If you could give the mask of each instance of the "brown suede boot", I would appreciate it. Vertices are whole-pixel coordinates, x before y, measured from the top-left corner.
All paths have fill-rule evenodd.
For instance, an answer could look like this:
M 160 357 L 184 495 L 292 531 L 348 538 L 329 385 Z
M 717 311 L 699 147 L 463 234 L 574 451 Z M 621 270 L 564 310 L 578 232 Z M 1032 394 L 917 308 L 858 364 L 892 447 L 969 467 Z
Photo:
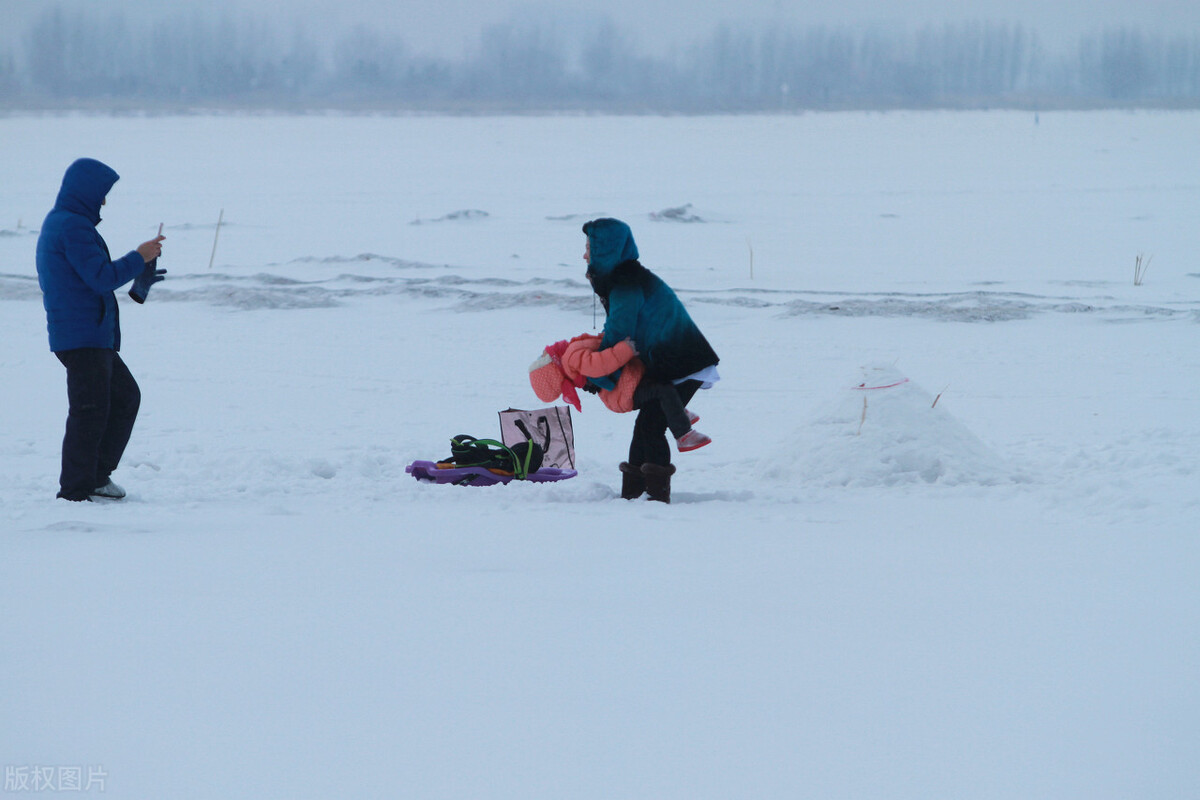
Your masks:
M 619 466 L 622 476 L 621 498 L 626 499 L 637 499 L 646 491 L 646 481 L 639 466 L 633 466 L 626 462 L 622 462 Z
M 660 465 L 647 463 L 642 465 L 641 470 L 644 478 L 646 490 L 649 499 L 670 504 L 670 490 L 671 476 L 675 473 L 676 469 L 674 465 Z

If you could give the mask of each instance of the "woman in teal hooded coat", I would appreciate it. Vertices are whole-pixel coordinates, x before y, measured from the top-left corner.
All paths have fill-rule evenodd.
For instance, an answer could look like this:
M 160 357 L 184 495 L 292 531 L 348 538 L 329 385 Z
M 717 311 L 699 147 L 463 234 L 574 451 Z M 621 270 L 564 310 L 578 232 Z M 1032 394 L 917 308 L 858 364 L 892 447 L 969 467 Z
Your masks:
M 673 290 L 663 280 L 639 263 L 639 253 L 629 225 L 619 220 L 601 217 L 582 226 L 587 239 L 585 258 L 588 264 L 586 275 L 607 313 L 600 349 L 631 338 L 647 371 L 644 379 L 672 384 L 685 405 L 700 388 L 707 388 L 719 378 L 716 367 L 720 360 Z M 646 492 L 653 499 L 669 502 L 671 475 L 675 472 L 666 435 L 667 421 L 660 404 L 648 404 L 638 412 L 627 462 L 622 463 L 622 497 L 635 498 Z M 591 381 L 601 388 L 612 388 L 616 375 Z M 680 442 L 681 450 L 692 449 Z

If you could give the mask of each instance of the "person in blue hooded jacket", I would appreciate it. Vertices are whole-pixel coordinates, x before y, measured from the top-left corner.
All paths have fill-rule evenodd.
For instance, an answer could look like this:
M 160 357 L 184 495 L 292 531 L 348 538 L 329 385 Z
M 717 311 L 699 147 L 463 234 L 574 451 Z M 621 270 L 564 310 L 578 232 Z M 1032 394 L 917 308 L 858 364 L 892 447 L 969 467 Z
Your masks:
M 587 222 L 582 228 L 587 240 L 584 258 L 588 265 L 586 276 L 607 312 L 600 349 L 605 349 L 627 339 L 634 342 L 645 368 L 644 380 L 672 385 L 685 406 L 700 388 L 708 388 L 719 379 L 716 368 L 720 360 L 673 290 L 664 281 L 640 263 L 638 250 L 629 225 L 617 219 L 601 218 Z M 645 493 L 653 500 L 669 502 L 671 477 L 675 472 L 666 435 L 668 421 L 659 402 L 642 406 L 636 419 L 627 462 L 622 462 L 622 497 L 633 499 Z M 712 441 L 694 429 L 676 442 L 680 452 L 696 449 Z M 592 381 L 598 388 L 609 389 L 619 373 Z
M 142 302 L 152 284 L 162 279 L 166 271 L 155 268 L 164 237 L 160 235 L 114 261 L 97 229 L 108 192 L 120 177 L 112 168 L 94 159 L 78 159 L 67 168 L 55 204 L 42 225 L 36 248 L 36 266 L 47 318 L 50 348 L 66 368 L 69 409 L 62 449 L 62 467 L 58 497 L 77 502 L 97 497 L 120 499 L 125 492 L 111 481 L 111 473 L 117 468 L 131 434 L 140 404 L 140 388 L 119 355 L 121 340 L 116 289 L 134 280 L 131 296 Z

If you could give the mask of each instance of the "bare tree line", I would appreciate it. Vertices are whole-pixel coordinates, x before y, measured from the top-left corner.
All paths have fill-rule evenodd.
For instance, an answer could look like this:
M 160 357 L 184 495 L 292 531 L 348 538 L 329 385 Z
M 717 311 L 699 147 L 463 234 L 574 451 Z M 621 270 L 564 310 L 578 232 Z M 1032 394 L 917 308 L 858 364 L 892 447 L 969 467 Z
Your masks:
M 305 30 L 247 16 L 211 18 L 196 12 L 135 25 L 120 13 L 67 14 L 52 6 L 31 22 L 19 41 L 0 47 L 0 108 L 134 108 L 148 104 L 171 107 L 367 108 L 449 110 L 534 110 L 569 109 L 703 113 L 827 108 L 962 107 L 1003 106 L 1048 108 L 1105 105 L 1200 106 L 1200 33 L 1159 35 L 1128 27 L 1108 29 L 1056 51 L 1045 46 L 1036 32 L 1017 24 L 979 23 L 932 26 L 913 31 L 828 27 L 752 30 L 723 26 L 689 47 L 663 55 L 643 52 L 612 21 L 596 25 L 574 40 L 558 35 L 553 23 L 519 18 L 485 28 L 474 51 L 456 60 L 414 54 L 401 39 L 364 26 L 341 34 L 329 46 L 320 46 Z

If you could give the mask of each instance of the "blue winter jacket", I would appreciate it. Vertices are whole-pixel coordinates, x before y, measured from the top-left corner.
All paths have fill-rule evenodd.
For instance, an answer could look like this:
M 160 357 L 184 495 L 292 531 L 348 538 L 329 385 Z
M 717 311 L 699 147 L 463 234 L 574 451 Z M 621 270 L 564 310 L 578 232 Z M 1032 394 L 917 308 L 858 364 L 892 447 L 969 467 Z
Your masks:
M 719 359 L 672 289 L 638 261 L 638 251 L 628 224 L 616 219 L 602 218 L 586 223 L 583 229 L 588 238 L 590 261 L 587 274 L 596 293 L 605 305 L 607 315 L 600 347 L 607 348 L 627 338 L 634 340 L 648 377 L 664 380 L 677 380 L 717 364 Z M 604 389 L 602 381 L 594 381 Z
M 110 167 L 94 159 L 78 159 L 67 169 L 55 204 L 42 225 L 36 248 L 36 266 L 46 312 L 50 349 L 55 352 L 81 348 L 120 349 L 119 314 L 115 290 L 138 276 L 146 266 L 139 252 L 132 251 L 119 260 L 112 260 L 106 244 L 97 230 L 102 202 L 120 176 Z

